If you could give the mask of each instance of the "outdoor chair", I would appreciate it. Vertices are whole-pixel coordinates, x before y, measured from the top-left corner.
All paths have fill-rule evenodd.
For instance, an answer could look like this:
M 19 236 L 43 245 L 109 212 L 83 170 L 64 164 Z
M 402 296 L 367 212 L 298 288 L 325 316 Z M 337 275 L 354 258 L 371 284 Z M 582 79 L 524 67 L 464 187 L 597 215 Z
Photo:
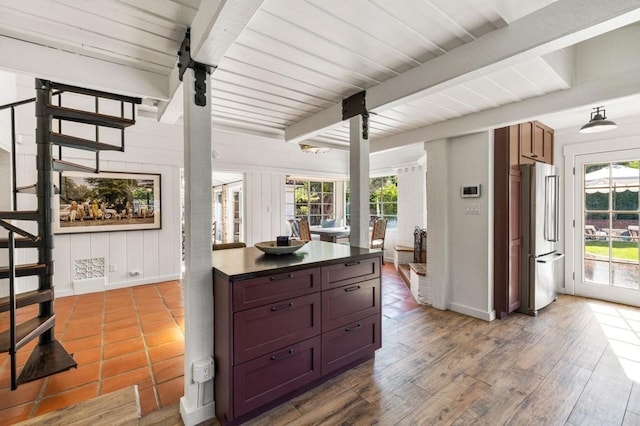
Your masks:
M 386 226 L 387 222 L 386 219 L 378 219 L 374 221 L 371 237 L 371 241 L 370 248 L 378 248 L 384 251 L 384 243 L 386 232 Z M 384 255 L 383 257 L 383 264 L 384 262 Z

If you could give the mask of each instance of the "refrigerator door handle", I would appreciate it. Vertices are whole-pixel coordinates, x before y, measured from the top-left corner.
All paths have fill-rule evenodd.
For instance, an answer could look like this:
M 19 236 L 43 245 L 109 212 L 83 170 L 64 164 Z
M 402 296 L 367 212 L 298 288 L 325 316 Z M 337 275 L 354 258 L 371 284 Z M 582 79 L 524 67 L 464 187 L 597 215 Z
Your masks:
M 558 242 L 559 210 L 558 206 L 559 196 L 559 175 L 548 175 L 545 180 L 545 200 L 544 223 L 544 236 L 545 240 L 553 242 Z

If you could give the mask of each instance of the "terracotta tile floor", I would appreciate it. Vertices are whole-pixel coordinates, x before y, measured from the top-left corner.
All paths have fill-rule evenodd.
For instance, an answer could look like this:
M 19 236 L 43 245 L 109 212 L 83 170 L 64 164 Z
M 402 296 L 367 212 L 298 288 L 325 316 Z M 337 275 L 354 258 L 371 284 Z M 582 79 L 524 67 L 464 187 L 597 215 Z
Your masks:
M 136 384 L 139 389 L 143 415 L 163 407 L 177 403 L 183 393 L 184 345 L 184 313 L 179 280 L 58 299 L 55 306 L 57 316 L 56 335 L 68 352 L 73 353 L 79 368 L 20 386 L 16 391 L 10 391 L 9 356 L 0 353 L 0 424 L 10 424 L 52 411 Z M 392 318 L 418 307 L 406 285 L 389 262 L 382 267 L 382 285 L 383 316 Z M 18 372 L 22 368 L 36 342 L 32 342 L 18 352 Z M 36 311 L 34 307 L 19 310 L 18 322 L 31 317 Z M 6 329 L 8 322 L 7 313 L 0 315 L 0 330 Z

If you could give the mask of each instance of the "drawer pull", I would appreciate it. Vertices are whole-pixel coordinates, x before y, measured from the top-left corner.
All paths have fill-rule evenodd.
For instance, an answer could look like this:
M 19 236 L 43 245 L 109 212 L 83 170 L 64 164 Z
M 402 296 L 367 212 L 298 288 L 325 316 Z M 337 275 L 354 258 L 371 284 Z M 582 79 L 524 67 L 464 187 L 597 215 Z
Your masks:
M 361 288 L 359 285 L 355 285 L 355 286 L 345 288 L 344 290 L 345 292 L 349 292 L 357 290 Z
M 285 358 L 292 355 L 294 352 L 294 348 L 290 349 L 287 352 L 276 355 L 273 355 L 269 358 L 273 361 L 274 361 Z
M 292 302 L 289 303 L 271 307 L 271 311 L 274 312 L 291 308 L 294 306 L 294 303 Z
M 345 265 L 345 267 L 355 266 L 360 264 L 360 261 L 354 261 L 356 262 L 347 263 L 343 264 Z
M 275 281 L 284 279 L 288 279 L 292 278 L 292 274 L 290 272 L 289 274 L 277 277 L 276 276 L 272 276 L 270 277 L 270 281 Z
M 345 331 L 348 332 L 358 328 L 361 328 L 362 326 L 361 322 L 360 324 L 359 322 L 356 326 L 350 327 L 345 328 Z

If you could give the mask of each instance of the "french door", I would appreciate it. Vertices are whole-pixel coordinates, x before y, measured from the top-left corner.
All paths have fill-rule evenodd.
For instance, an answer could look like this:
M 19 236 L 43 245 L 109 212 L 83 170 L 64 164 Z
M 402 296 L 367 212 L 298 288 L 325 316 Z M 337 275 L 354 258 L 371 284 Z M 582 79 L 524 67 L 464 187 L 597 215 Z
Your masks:
M 639 235 L 640 217 L 640 150 L 634 150 L 617 153 L 597 154 L 576 156 L 575 173 L 576 239 L 576 263 L 575 268 L 576 274 L 575 293 L 579 295 L 633 305 L 640 306 L 640 239 Z

